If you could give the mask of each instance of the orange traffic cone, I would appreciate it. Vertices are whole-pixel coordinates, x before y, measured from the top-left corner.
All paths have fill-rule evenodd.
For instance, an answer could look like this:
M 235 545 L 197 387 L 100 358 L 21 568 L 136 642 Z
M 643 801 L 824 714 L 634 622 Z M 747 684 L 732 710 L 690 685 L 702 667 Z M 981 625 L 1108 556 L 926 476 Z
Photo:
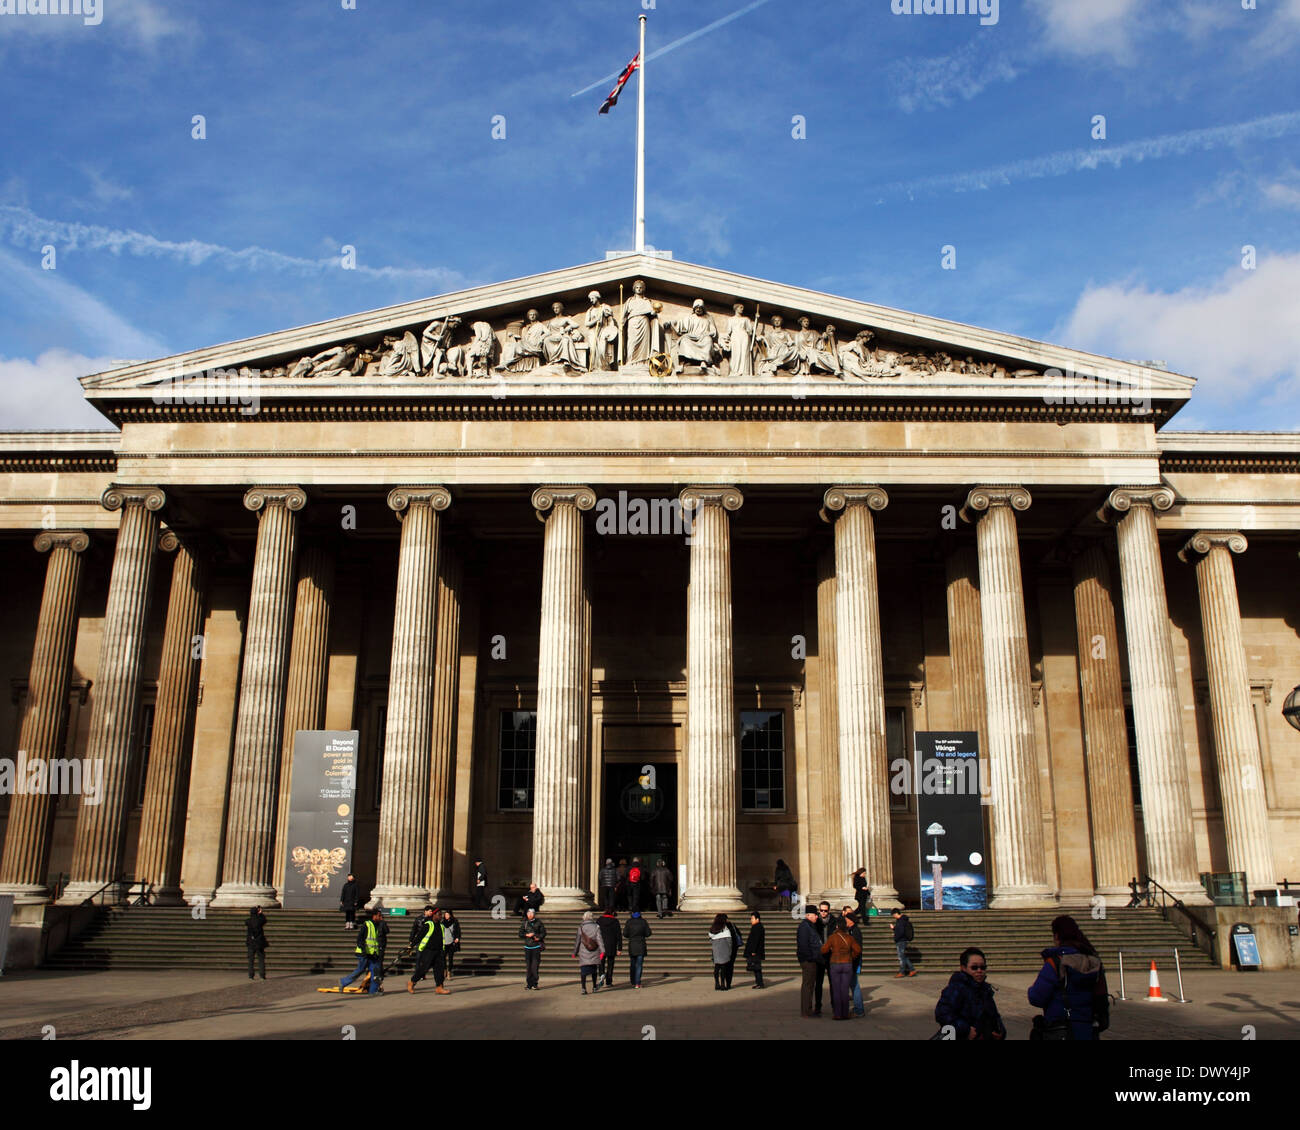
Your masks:
M 1162 994 L 1159 981 L 1156 961 L 1152 959 L 1150 968 L 1148 996 L 1146 999 L 1150 1002 L 1165 1002 L 1166 1000 Z

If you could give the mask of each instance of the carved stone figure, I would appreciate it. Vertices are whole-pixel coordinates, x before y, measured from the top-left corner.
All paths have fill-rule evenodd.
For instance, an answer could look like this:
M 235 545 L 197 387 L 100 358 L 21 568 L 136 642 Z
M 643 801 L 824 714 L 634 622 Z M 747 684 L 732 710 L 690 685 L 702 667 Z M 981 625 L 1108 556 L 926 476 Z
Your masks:
M 422 372 L 431 373 L 438 379 L 455 369 L 448 362 L 447 357 L 454 331 L 461 325 L 461 319 L 457 316 L 450 316 L 432 322 L 424 329 L 421 339 Z
M 496 348 L 496 339 L 490 324 L 484 321 L 474 321 L 471 327 L 473 337 L 468 347 L 460 347 L 465 360 L 461 365 L 462 372 L 468 371 L 469 379 L 485 379 L 489 377 L 492 358 Z
M 387 350 L 380 362 L 378 372 L 380 377 L 396 377 L 408 375 L 418 375 L 421 371 L 419 343 L 412 332 L 408 331 L 401 336 L 385 335 L 382 343 Z
M 838 375 L 840 371 L 839 362 L 833 351 L 833 327 L 829 327 L 827 332 L 819 335 L 810 325 L 810 319 L 805 316 L 799 319 L 800 330 L 795 335 L 798 351 L 798 360 L 795 372 L 800 375 L 809 375 L 815 368 Z
M 611 309 L 608 305 L 602 302 L 600 292 L 593 290 L 588 295 L 589 307 L 584 319 L 584 337 L 587 359 L 587 368 L 591 371 L 613 371 L 615 364 L 615 351 L 619 330 Z
M 545 363 L 551 365 L 561 365 L 571 371 L 583 371 L 586 367 L 578 353 L 578 344 L 584 340 L 582 330 L 576 322 L 565 314 L 562 303 L 557 301 L 552 304 L 553 317 L 546 325 L 542 340 Z
M 753 376 L 754 330 L 753 322 L 744 315 L 744 304 L 734 303 L 732 317 L 728 320 L 720 342 L 721 349 L 729 358 L 731 376 Z
M 355 343 L 348 344 L 325 350 L 313 356 L 304 356 L 287 371 L 291 379 L 308 379 L 351 372 L 359 351 Z
M 799 361 L 799 347 L 794 334 L 784 328 L 783 319 L 781 315 L 773 315 L 769 329 L 762 338 L 765 355 L 759 366 L 760 375 L 770 376 L 782 369 L 795 370 Z
M 507 327 L 506 340 L 501 359 L 496 367 L 497 371 L 527 372 L 537 367 L 544 356 L 543 342 L 546 335 L 546 326 L 538 320 L 537 309 L 528 309 L 524 323 L 513 322 Z
M 711 316 L 707 314 L 703 300 L 697 299 L 693 301 L 691 314 L 671 321 L 671 328 L 678 336 L 674 353 L 675 357 L 673 373 L 681 373 L 686 363 L 702 366 L 707 373 L 714 374 L 718 372 L 713 362 L 717 351 L 718 330 Z
M 853 341 L 839 348 L 839 360 L 844 375 L 864 380 L 879 374 L 875 372 L 875 353 L 868 344 L 874 336 L 872 331 L 864 328 L 856 334 Z
M 652 355 L 662 352 L 661 331 L 658 316 L 661 306 L 645 297 L 646 283 L 638 278 L 633 285 L 633 294 L 624 304 L 621 317 L 624 328 L 624 359 L 623 368 L 648 368 Z

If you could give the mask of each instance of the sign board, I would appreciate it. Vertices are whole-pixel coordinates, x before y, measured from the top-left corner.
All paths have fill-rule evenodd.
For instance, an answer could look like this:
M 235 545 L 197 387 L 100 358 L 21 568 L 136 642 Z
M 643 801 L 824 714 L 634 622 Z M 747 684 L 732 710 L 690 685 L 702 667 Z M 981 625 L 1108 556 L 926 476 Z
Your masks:
M 335 908 L 350 866 L 359 735 L 357 731 L 299 731 L 295 735 L 282 902 L 285 907 Z
M 914 734 L 914 761 L 912 785 L 918 800 L 922 909 L 981 909 L 987 907 L 987 869 L 985 860 L 978 736 L 975 732 L 921 731 Z
M 1239 968 L 1259 968 L 1261 964 L 1256 936 L 1249 924 L 1237 923 L 1232 927 L 1231 938 L 1236 951 Z

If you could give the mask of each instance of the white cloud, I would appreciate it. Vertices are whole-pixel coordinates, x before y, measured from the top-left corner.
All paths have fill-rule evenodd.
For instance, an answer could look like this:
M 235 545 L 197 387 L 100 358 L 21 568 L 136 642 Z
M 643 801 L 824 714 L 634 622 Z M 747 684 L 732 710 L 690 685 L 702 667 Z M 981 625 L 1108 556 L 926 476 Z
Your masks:
M 893 88 L 896 103 L 905 112 L 950 106 L 961 100 L 970 101 L 993 83 L 1014 81 L 1019 74 L 1009 55 L 988 50 L 987 39 L 977 37 L 951 54 L 929 58 L 905 58 L 890 64 L 886 71 L 886 79 Z
M 134 195 L 134 190 L 127 186 L 118 184 L 95 167 L 82 164 L 81 168 L 90 183 L 91 193 L 97 203 L 106 205 L 129 199 Z
M 1261 182 L 1260 189 L 1266 201 L 1275 206 L 1300 211 L 1300 174 L 1293 168 L 1288 170 L 1278 180 Z
M 110 423 L 84 400 L 77 378 L 113 367 L 121 362 L 107 357 L 93 358 L 63 349 L 50 349 L 33 360 L 0 358 L 0 430 L 110 428 Z
M 1138 0 L 1030 0 L 1030 9 L 1036 12 L 1043 25 L 1043 38 L 1046 46 L 1063 54 L 1081 57 L 1108 56 L 1117 62 L 1127 64 L 1135 61 L 1135 43 L 1139 30 L 1139 17 L 1143 7 Z
M 1261 260 L 1256 270 L 1231 268 L 1210 285 L 1188 287 L 1172 293 L 1153 291 L 1140 284 L 1120 283 L 1088 288 L 1057 336 L 1064 344 L 1115 357 L 1158 357 L 1175 370 L 1198 378 L 1198 396 L 1226 408 L 1246 410 L 1289 402 L 1300 390 L 1300 322 L 1295 313 L 1296 294 L 1300 292 L 1300 252 Z

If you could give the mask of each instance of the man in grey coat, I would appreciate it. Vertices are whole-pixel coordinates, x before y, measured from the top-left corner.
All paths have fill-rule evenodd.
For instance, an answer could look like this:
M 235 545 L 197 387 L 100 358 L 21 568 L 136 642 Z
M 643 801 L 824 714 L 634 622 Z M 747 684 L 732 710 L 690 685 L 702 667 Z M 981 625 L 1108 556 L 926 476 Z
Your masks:
M 671 915 L 672 876 L 664 860 L 660 857 L 650 875 L 650 889 L 656 900 L 657 917 L 661 919 Z
M 586 983 L 589 976 L 592 982 L 591 993 L 598 992 L 602 959 L 604 955 L 604 947 L 600 929 L 595 922 L 592 912 L 588 911 L 583 914 L 582 922 L 575 937 L 574 957 L 579 960 L 582 994 L 587 995 Z

